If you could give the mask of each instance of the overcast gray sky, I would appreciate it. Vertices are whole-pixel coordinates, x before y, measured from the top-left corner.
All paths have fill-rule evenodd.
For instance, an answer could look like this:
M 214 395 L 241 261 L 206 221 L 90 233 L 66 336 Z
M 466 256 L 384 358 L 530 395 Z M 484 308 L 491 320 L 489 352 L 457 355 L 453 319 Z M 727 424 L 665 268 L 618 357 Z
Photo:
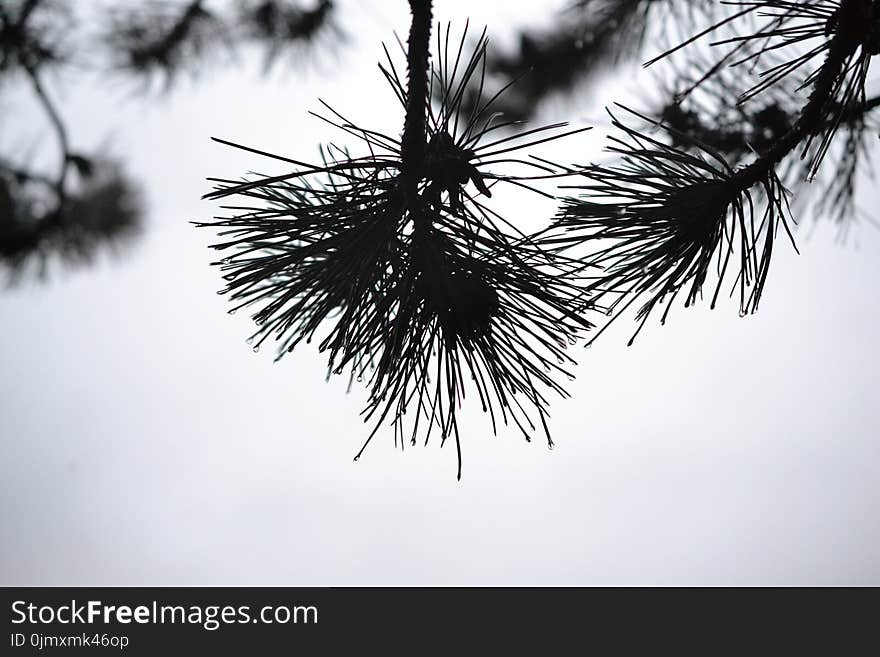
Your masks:
M 733 303 L 676 312 L 666 326 L 649 325 L 632 348 L 625 348 L 631 325 L 623 325 L 581 353 L 571 398 L 552 406 L 553 452 L 510 431 L 492 438 L 486 419 L 472 409 L 465 413 L 463 481 L 456 483 L 454 447 L 394 450 L 391 434 L 381 434 L 357 464 L 351 460 L 368 433 L 358 418 L 365 396 L 339 380 L 324 384 L 324 358 L 306 347 L 276 365 L 269 349 L 255 355 L 244 341 L 251 331 L 247 316 L 230 316 L 208 245 L 212 235 L 187 223 L 213 215 L 204 178 L 270 170 L 267 163 L 210 142 L 215 135 L 297 157 L 310 158 L 319 142 L 339 135 L 306 114 L 322 98 L 362 123 L 395 132 L 402 117 L 375 67 L 381 40 L 408 29 L 404 2 L 349 3 L 358 32 L 332 57 L 262 79 L 255 64 L 205 75 L 199 84 L 184 83 L 165 98 L 132 96 L 130 86 L 93 81 L 54 86 L 80 148 L 108 144 L 143 184 L 149 210 L 147 234 L 127 256 L 1 292 L 0 311 L 0 584 L 20 584 L 880 584 L 880 446 L 876 334 L 880 233 L 863 227 L 842 247 L 829 227 L 798 231 L 799 256 L 780 241 L 759 314 L 741 320 Z M 466 17 L 507 39 L 513 26 L 547 14 L 532 2 L 436 1 L 436 16 L 460 24 Z M 620 71 L 617 81 L 548 108 L 545 119 L 601 117 L 601 104 L 634 96 L 629 71 Z M 20 96 L 3 96 L 2 144 L 10 144 L 42 124 Z M 552 205 L 500 198 L 502 206 L 536 228 L 553 212 Z M 564 150 L 565 160 L 596 158 L 602 127 Z M 880 197 L 865 183 L 860 203 L 875 210 Z

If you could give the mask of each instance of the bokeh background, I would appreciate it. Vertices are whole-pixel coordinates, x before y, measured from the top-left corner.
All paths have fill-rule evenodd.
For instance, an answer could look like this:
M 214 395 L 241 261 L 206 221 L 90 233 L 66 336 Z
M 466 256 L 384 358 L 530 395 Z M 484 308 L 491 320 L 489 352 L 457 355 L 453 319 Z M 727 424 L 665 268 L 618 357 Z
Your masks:
M 358 463 L 351 460 L 368 433 L 358 414 L 366 398 L 342 379 L 325 383 L 325 364 L 315 349 L 302 348 L 276 365 L 269 349 L 255 355 L 245 341 L 252 328 L 243 312 L 230 317 L 208 246 L 213 235 L 188 223 L 213 217 L 217 208 L 199 197 L 211 188 L 204 178 L 274 171 L 276 165 L 210 142 L 213 135 L 296 157 L 311 158 L 318 144 L 340 136 L 307 113 L 323 98 L 346 115 L 394 134 L 401 123 L 399 105 L 376 69 L 382 42 L 408 30 L 406 3 L 346 1 L 348 40 L 285 63 L 263 76 L 258 53 L 242 52 L 239 62 L 181 80 L 167 93 L 145 93 L 131 84 L 84 73 L 51 81 L 78 144 L 107 147 L 142 186 L 147 213 L 145 234 L 132 248 L 87 268 L 53 268 L 45 282 L 29 278 L 0 292 L 0 585 L 246 584 L 269 585 L 880 584 L 880 406 L 876 336 L 880 232 L 866 223 L 837 244 L 835 228 L 803 215 L 796 235 L 800 256 L 780 240 L 759 314 L 740 320 L 734 303 L 677 311 L 666 326 L 649 325 L 632 348 L 625 345 L 633 326 L 622 322 L 590 350 L 581 351 L 571 399 L 556 401 L 550 422 L 557 449 L 523 441 L 514 429 L 494 436 L 481 413 L 465 413 L 463 480 L 456 482 L 454 445 L 395 449 L 390 434 L 380 434 Z M 572 162 L 600 158 L 606 123 L 602 107 L 617 100 L 645 105 L 642 75 L 633 64 L 565 99 L 544 104 L 539 119 L 595 124 L 598 129 L 545 152 Z M 435 1 L 438 19 L 489 25 L 493 40 L 511 40 L 517 27 L 546 21 L 564 3 Z M 12 87 L 0 99 L 0 142 L 52 145 L 43 120 L 25 91 Z M 503 195 L 496 206 L 536 230 L 553 214 L 553 204 Z M 880 194 L 865 180 L 858 203 L 876 210 Z

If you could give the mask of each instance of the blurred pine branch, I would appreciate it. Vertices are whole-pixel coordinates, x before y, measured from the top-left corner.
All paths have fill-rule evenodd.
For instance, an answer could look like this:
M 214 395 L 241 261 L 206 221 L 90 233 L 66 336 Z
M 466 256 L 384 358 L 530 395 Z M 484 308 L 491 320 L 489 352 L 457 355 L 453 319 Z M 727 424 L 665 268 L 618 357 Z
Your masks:
M 321 39 L 337 41 L 344 37 L 336 22 L 336 7 L 332 0 L 243 0 L 212 2 L 205 0 L 160 0 L 139 3 L 113 2 L 87 8 L 86 19 L 66 0 L 4 0 L 0 5 L 0 88 L 16 80 L 26 83 L 51 129 L 57 150 L 55 173 L 30 166 L 19 153 L 0 153 L 0 264 L 15 281 L 29 270 L 44 274 L 52 257 L 71 263 L 89 263 L 101 250 L 114 249 L 138 234 L 142 218 L 136 185 L 122 174 L 107 179 L 108 157 L 102 153 L 86 154 L 74 149 L 77 126 L 69 126 L 48 81 L 84 68 L 142 81 L 148 86 L 159 81 L 167 90 L 182 73 L 192 74 L 224 60 L 223 53 L 245 46 L 264 50 L 266 68 L 289 52 L 316 45 Z

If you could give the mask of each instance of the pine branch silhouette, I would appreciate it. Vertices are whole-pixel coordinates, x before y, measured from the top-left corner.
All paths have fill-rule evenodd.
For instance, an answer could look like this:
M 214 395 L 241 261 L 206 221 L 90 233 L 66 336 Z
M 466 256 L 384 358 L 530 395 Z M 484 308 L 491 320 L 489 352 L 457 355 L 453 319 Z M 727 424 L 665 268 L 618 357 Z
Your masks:
M 343 373 L 366 384 L 370 396 L 363 415 L 374 426 L 356 460 L 384 424 L 392 424 L 397 445 L 439 432 L 441 443 L 454 436 L 461 475 L 461 436 L 457 413 L 467 391 L 476 395 L 494 425 L 515 423 L 527 438 L 540 426 L 552 446 L 547 424 L 549 393 L 566 394 L 558 375 L 571 376 L 567 348 L 594 326 L 586 317 L 601 313 L 607 318 L 587 347 L 633 305 L 637 324 L 630 345 L 653 314 L 665 323 L 677 299 L 689 308 L 707 295 L 713 308 L 725 292 L 737 297 L 741 317 L 759 310 L 779 236 L 794 245 L 795 212 L 789 188 L 814 180 L 828 157 L 835 157 L 838 173 L 826 186 L 827 208 L 851 208 L 859 162 L 868 152 L 864 137 L 878 103 L 866 95 L 868 68 L 878 49 L 879 4 L 873 0 L 733 2 L 726 16 L 712 3 L 692 3 L 688 13 L 715 20 L 649 62 L 667 61 L 709 36 L 715 57 L 694 56 L 674 83 L 656 117 L 621 106 L 611 113 L 610 163 L 563 166 L 522 151 L 582 131 L 557 124 L 525 130 L 515 115 L 500 113 L 512 83 L 493 93 L 488 90 L 492 68 L 485 31 L 467 48 L 467 28 L 457 41 L 438 27 L 436 64 L 430 65 L 431 2 L 412 0 L 405 82 L 390 56 L 379 68 L 399 101 L 405 117 L 400 138 L 362 127 L 326 105 L 324 119 L 362 144 L 363 156 L 335 146 L 323 149 L 320 165 L 223 142 L 291 165 L 290 174 L 242 181 L 218 180 L 209 199 L 244 197 L 251 205 L 229 205 L 237 214 L 201 224 L 225 236 L 215 249 L 233 252 L 219 261 L 235 309 L 248 308 L 258 327 L 251 340 L 256 348 L 274 338 L 281 356 L 318 335 L 319 350 L 329 354 L 328 375 Z M 557 199 L 539 184 L 553 180 L 578 193 L 563 200 L 551 227 L 524 235 L 489 205 L 495 185 L 511 184 Z M 592 20 L 642 40 L 650 12 L 673 9 L 665 2 L 580 2 L 595 10 Z M 550 48 L 546 57 L 559 63 L 557 74 L 572 77 L 563 55 Z M 547 93 L 526 87 L 530 99 Z M 501 163 L 514 166 L 514 172 L 496 170 Z
M 593 303 L 602 303 L 613 319 L 638 300 L 648 297 L 636 314 L 641 323 L 630 345 L 656 307 L 667 304 L 660 321 L 664 324 L 675 300 L 682 293 L 685 308 L 701 299 L 703 288 L 715 264 L 717 279 L 711 299 L 714 307 L 732 262 L 740 264 L 735 281 L 739 291 L 741 316 L 757 310 L 769 269 L 775 236 L 781 230 L 788 232 L 788 209 L 783 189 L 772 167 L 735 171 L 720 152 L 670 128 L 665 128 L 679 144 L 687 144 L 687 149 L 665 143 L 620 121 L 612 114 L 613 124 L 624 136 L 612 138 L 609 151 L 622 157 L 619 164 L 592 166 L 582 174 L 592 182 L 579 188 L 586 192 L 583 198 L 568 198 L 555 225 L 559 232 L 545 238 L 545 244 L 582 246 L 598 241 L 599 249 L 588 258 L 589 266 L 602 272 L 588 287 Z M 763 214 L 756 217 L 752 187 L 758 187 L 764 200 Z M 649 118 L 630 112 L 650 124 Z M 611 321 L 591 341 L 595 341 Z
M 329 353 L 328 371 L 365 382 L 370 393 L 364 419 L 375 424 L 363 448 L 388 421 L 399 445 L 439 433 L 441 443 L 454 437 L 461 475 L 461 446 L 457 412 L 467 393 L 476 397 L 494 425 L 514 423 L 528 440 L 537 428 L 553 446 L 547 426 L 548 394 L 567 394 L 558 380 L 570 376 L 568 349 L 591 324 L 580 316 L 586 308 L 579 285 L 578 264 L 539 248 L 531 236 L 519 232 L 489 205 L 493 186 L 512 185 L 545 195 L 536 185 L 572 174 L 544 160 L 525 160 L 527 148 L 582 132 L 557 123 L 510 136 L 496 136 L 501 126 L 494 121 L 493 98 L 467 112 L 462 104 L 467 85 L 485 75 L 486 31 L 467 54 L 465 28 L 456 51 L 449 52 L 450 32 L 439 35 L 435 66 L 429 66 L 431 2 L 411 0 L 412 23 L 407 50 L 407 81 L 401 80 L 391 57 L 379 68 L 399 100 L 405 118 L 400 139 L 358 126 L 330 108 L 327 120 L 362 143 L 369 155 L 354 158 L 346 151 L 327 149 L 322 163 L 314 165 L 248 148 L 296 167 L 290 174 L 238 183 L 223 180 L 209 198 L 240 196 L 259 202 L 241 214 L 202 225 L 222 230 L 227 239 L 214 248 L 237 251 L 219 262 L 229 284 L 225 290 L 240 308 L 257 304 L 255 348 L 273 336 L 280 344 L 279 357 L 303 341 L 309 342 L 325 323 L 331 324 L 318 349 Z M 512 162 L 526 171 L 518 175 L 499 172 L 496 168 Z
M 556 223 L 557 232 L 546 238 L 548 244 L 570 247 L 599 244 L 586 263 L 602 272 L 590 286 L 594 300 L 611 296 L 608 308 L 614 319 L 640 298 L 649 298 L 638 310 L 639 332 L 657 305 L 668 304 L 660 319 L 664 323 L 676 297 L 684 290 L 685 307 L 697 302 L 715 260 L 717 281 L 711 301 L 714 307 L 732 258 L 740 260 L 736 281 L 741 315 L 756 312 L 766 282 L 774 241 L 781 231 L 791 238 L 788 199 L 776 170 L 792 153 L 799 153 L 807 180 L 813 180 L 842 125 L 855 135 L 865 124 L 862 118 L 873 106 L 866 101 L 865 86 L 870 61 L 878 52 L 880 4 L 871 0 L 850 0 L 803 3 L 775 1 L 731 3 L 742 8 L 733 19 L 757 12 L 767 21 L 753 32 L 716 42 L 721 46 L 735 44 L 684 94 L 688 96 L 720 74 L 722 64 L 738 66 L 785 48 L 804 46 L 793 56 L 762 71 L 763 81 L 740 94 L 740 103 L 752 101 L 822 56 L 822 65 L 806 73 L 797 89 L 809 89 L 807 100 L 795 115 L 777 110 L 760 137 L 764 142 L 750 163 L 734 168 L 740 157 L 730 159 L 710 143 L 722 141 L 730 151 L 751 140 L 744 135 L 731 140 L 725 129 L 706 129 L 691 113 L 667 107 L 665 113 L 688 132 L 662 125 L 673 137 L 669 146 L 614 119 L 614 124 L 627 138 L 613 138 L 611 151 L 622 156 L 621 166 L 592 165 L 583 174 L 594 182 L 583 186 L 584 196 L 567 200 Z M 840 202 L 852 197 L 854 170 L 849 169 L 833 198 Z M 727 18 L 648 63 L 654 63 L 732 21 Z M 858 148 L 847 144 L 845 152 L 853 153 Z M 699 141 L 696 128 L 709 143 Z
M 710 145 L 722 153 L 733 164 L 746 164 L 755 154 L 765 151 L 795 126 L 800 108 L 799 83 L 789 79 L 781 81 L 747 102 L 741 102 L 740 93 L 745 81 L 761 77 L 736 67 L 720 70 L 694 88 L 694 78 L 679 76 L 678 87 L 666 88 L 663 105 L 654 113 L 662 123 L 673 129 L 672 138 L 675 145 L 688 149 L 688 140 L 677 140 L 675 134 L 684 134 L 697 142 Z M 876 111 L 880 104 L 880 95 L 850 105 L 842 114 L 838 129 L 843 133 L 825 154 L 834 161 L 816 172 L 814 185 L 802 184 L 810 178 L 810 158 L 785 158 L 776 169 L 784 186 L 793 191 L 791 202 L 793 207 L 803 212 L 810 211 L 814 218 L 827 218 L 837 223 L 843 239 L 859 214 L 856 207 L 857 174 L 869 175 L 874 134 L 880 134 L 880 124 Z M 827 124 L 819 123 L 812 137 L 819 137 Z M 815 141 L 809 148 L 813 156 L 818 145 Z

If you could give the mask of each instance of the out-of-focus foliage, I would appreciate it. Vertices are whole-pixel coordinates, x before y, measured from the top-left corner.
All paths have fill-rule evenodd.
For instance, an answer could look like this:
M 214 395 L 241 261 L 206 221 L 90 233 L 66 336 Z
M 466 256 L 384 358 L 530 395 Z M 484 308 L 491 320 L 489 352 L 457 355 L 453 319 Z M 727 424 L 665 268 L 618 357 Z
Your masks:
M 31 270 L 45 272 L 53 257 L 69 264 L 89 263 L 102 250 L 115 251 L 138 233 L 142 217 L 137 189 L 103 153 L 83 153 L 77 148 L 76 127 L 68 125 L 50 84 L 70 72 L 86 70 L 139 81 L 148 87 L 159 81 L 166 90 L 182 73 L 193 74 L 209 66 L 233 62 L 229 55 L 241 47 L 263 49 L 267 68 L 289 51 L 299 52 L 321 40 L 323 46 L 340 40 L 344 35 L 336 25 L 336 7 L 332 0 L 162 0 L 135 3 L 111 0 L 101 3 L 74 3 L 64 0 L 1 0 L 0 5 L 0 92 L 10 84 L 24 85 L 40 105 L 58 154 L 39 154 L 36 160 L 49 165 L 33 166 L 33 153 L 0 152 L 0 268 L 14 280 Z
M 640 56 L 650 27 L 664 26 L 655 32 L 666 42 L 689 36 L 690 30 L 716 13 L 714 0 L 578 0 L 554 15 L 550 27 L 526 28 L 519 33 L 516 49 L 492 48 L 487 53 L 487 72 L 498 88 L 516 82 L 497 107 L 507 118 L 521 120 L 530 119 L 543 100 L 553 95 L 567 93 L 600 73 Z
M 78 183 L 69 185 L 63 199 L 54 198 L 46 191 L 52 187 L 47 182 L 9 173 L 0 173 L 0 260 L 15 278 L 26 273 L 29 266 L 37 272 L 45 272 L 50 258 L 57 257 L 69 264 L 89 263 L 101 248 L 115 249 L 138 234 L 141 228 L 142 209 L 139 194 L 114 161 L 88 164 L 88 175 L 81 175 Z

